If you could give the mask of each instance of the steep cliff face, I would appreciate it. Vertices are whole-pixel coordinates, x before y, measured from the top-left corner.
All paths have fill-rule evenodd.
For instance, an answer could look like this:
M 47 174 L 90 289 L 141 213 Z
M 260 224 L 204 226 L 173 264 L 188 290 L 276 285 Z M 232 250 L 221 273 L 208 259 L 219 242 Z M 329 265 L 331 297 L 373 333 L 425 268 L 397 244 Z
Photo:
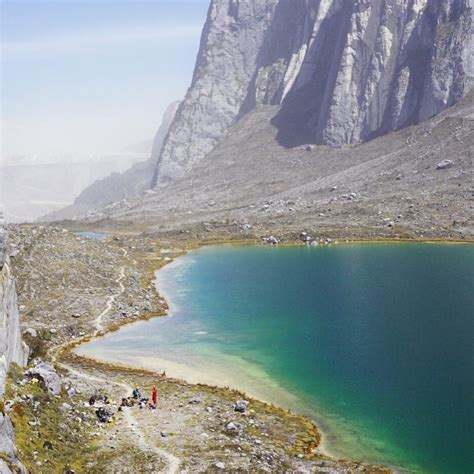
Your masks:
M 215 145 L 218 139 L 234 123 L 247 94 L 248 87 L 258 68 L 258 57 L 264 41 L 266 32 L 272 23 L 277 0 L 238 1 L 232 0 L 212 0 L 202 35 L 200 48 L 192 82 L 185 99 L 179 108 L 164 144 L 158 163 L 153 183 L 177 176 L 201 160 Z
M 316 18 L 310 39 L 303 42 L 306 53 L 290 90 L 283 98 L 283 108 L 274 121 L 280 129 L 280 139 L 291 146 L 305 141 L 338 146 L 366 139 L 428 119 L 458 101 L 468 89 L 468 82 L 472 76 L 472 61 L 466 55 L 471 53 L 468 40 L 472 41 L 471 14 L 467 0 L 419 0 L 407 1 L 385 0 L 387 1 L 325 2 L 328 8 L 321 12 L 322 1 L 315 13 Z
M 15 362 L 21 365 L 25 365 L 27 361 L 28 350 L 21 338 L 20 324 L 15 282 L 10 270 L 9 259 L 6 253 L 6 228 L 3 220 L 3 216 L 0 215 L 0 254 L 1 258 L 0 263 L 0 398 L 4 393 L 5 378 L 10 363 Z
M 354 0 L 257 0 L 250 2 L 238 0 L 212 0 L 191 85 L 173 121 L 155 170 L 153 185 L 182 176 L 213 149 L 218 141 L 237 120 L 262 104 L 281 105 L 272 122 L 279 129 L 278 140 L 287 147 L 309 142 L 339 146 L 364 140 L 425 120 L 457 102 L 470 88 L 474 75 L 472 17 L 472 0 Z
M 11 363 L 15 362 L 22 366 L 27 365 L 28 347 L 22 342 L 21 335 L 15 281 L 10 271 L 9 260 L 6 247 L 7 243 L 7 233 L 3 216 L 0 212 L 0 400 L 4 395 L 6 374 Z M 26 468 L 18 461 L 13 427 L 9 418 L 6 414 L 0 412 L 0 456 L 0 472 L 7 474 L 15 472 L 26 473 Z

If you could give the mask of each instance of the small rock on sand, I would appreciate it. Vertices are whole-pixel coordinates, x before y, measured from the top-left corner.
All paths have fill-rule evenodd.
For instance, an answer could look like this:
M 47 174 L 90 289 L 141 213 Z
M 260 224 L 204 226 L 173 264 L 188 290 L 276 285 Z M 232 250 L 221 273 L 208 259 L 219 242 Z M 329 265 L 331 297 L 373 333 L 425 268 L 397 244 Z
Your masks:
M 452 160 L 446 159 L 438 163 L 436 169 L 438 170 L 442 170 L 450 168 L 454 165 L 454 162 Z
M 236 423 L 230 422 L 226 425 L 226 430 L 231 433 L 236 433 L 238 430 Z

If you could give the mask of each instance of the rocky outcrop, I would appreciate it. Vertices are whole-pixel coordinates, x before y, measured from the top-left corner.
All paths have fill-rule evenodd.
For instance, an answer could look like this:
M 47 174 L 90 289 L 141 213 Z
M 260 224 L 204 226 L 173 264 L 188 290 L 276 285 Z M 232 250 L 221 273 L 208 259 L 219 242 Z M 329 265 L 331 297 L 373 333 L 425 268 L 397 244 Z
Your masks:
M 18 472 L 26 474 L 27 471 L 17 458 L 17 451 L 15 443 L 15 433 L 11 421 L 8 416 L 0 412 L 0 452 L 3 456 L 0 459 L 0 473 L 3 474 L 18 473 Z
M 55 395 L 60 395 L 62 387 L 61 380 L 54 367 L 51 363 L 47 362 L 41 362 L 26 372 L 26 375 L 41 381 L 48 392 L 49 392 Z
M 460 100 L 470 88 L 474 74 L 472 20 L 472 0 L 359 0 L 351 2 L 340 0 L 258 0 L 250 2 L 235 0 L 212 0 L 203 33 L 193 79 L 184 101 L 180 106 L 164 144 L 154 173 L 153 186 L 183 175 L 211 151 L 231 126 L 250 111 L 263 104 L 280 106 L 272 121 L 279 131 L 277 139 L 285 146 L 313 143 L 338 146 L 366 140 L 430 118 Z
M 11 274 L 7 248 L 7 232 L 2 213 L 0 216 L 0 399 L 4 396 L 6 374 L 10 364 L 14 362 L 20 365 L 26 365 L 28 354 L 28 347 L 22 342 L 21 335 L 15 281 Z M 27 472 L 17 458 L 14 432 L 9 417 L 0 411 L 0 465 L 0 473 L 21 472 Z

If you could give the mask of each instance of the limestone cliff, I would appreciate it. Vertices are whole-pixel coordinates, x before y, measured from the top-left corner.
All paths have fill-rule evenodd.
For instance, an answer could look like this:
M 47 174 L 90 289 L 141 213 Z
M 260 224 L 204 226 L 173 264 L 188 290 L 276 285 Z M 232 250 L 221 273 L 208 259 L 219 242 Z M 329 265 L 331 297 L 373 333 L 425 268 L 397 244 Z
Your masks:
M 10 270 L 9 259 L 6 250 L 6 230 L 3 218 L 0 214 L 0 398 L 4 392 L 5 377 L 11 362 L 15 362 L 21 365 L 25 365 L 27 357 L 27 349 L 21 338 L 20 324 L 15 282 Z
M 280 106 L 272 120 L 279 130 L 277 138 L 285 146 L 314 143 L 338 146 L 366 140 L 428 119 L 460 100 L 470 88 L 474 74 L 472 20 L 472 0 L 212 0 L 203 32 L 193 79 L 184 101 L 179 108 L 164 144 L 154 174 L 153 185 L 180 177 L 206 156 L 234 123 L 256 107 L 267 104 Z
M 2 213 L 0 216 L 0 398 L 4 398 L 5 380 L 10 363 L 14 362 L 22 366 L 26 365 L 28 354 L 28 349 L 21 339 L 21 334 L 15 282 L 10 270 L 8 254 L 6 247 L 7 233 Z M 17 472 L 27 472 L 18 460 L 16 455 L 15 438 L 13 428 L 7 415 L 0 411 L 0 454 L 5 457 L 0 459 L 0 473 L 11 473 L 13 468 Z

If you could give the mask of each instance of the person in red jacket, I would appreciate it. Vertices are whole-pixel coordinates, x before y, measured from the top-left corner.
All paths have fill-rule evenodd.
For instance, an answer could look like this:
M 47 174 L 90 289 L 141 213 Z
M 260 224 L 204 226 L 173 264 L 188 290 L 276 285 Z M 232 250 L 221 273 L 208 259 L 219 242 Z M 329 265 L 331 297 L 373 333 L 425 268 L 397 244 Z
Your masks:
M 157 405 L 157 390 L 156 385 L 153 386 L 152 397 L 152 401 L 154 406 L 156 407 Z

